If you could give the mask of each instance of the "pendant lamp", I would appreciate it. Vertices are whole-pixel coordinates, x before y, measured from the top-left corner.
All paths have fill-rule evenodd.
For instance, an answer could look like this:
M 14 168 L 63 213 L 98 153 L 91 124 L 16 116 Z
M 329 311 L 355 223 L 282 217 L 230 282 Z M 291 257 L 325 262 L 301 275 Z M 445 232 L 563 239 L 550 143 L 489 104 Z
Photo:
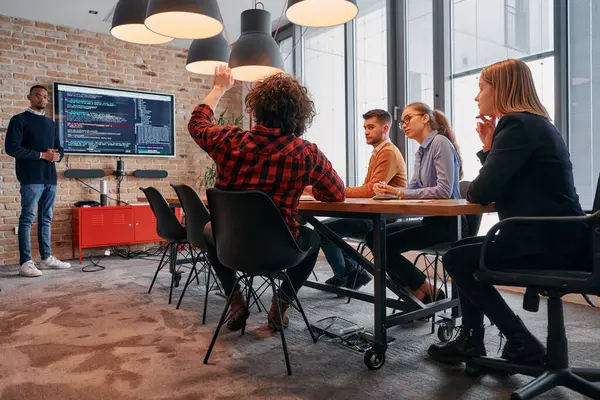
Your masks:
M 357 16 L 358 12 L 358 8 L 356 0 L 288 0 L 288 7 L 286 13 L 287 19 L 294 24 L 307 27 L 328 27 L 343 24 L 351 20 Z
M 228 43 L 221 33 L 220 35 L 205 39 L 197 39 L 193 41 L 189 48 L 188 53 L 186 69 L 191 72 L 199 74 L 210 75 L 214 75 L 215 69 L 218 65 L 227 65 L 230 55 L 230 48 Z
M 279 47 L 271 35 L 271 16 L 269 12 L 261 9 L 249 9 L 241 13 L 241 34 L 239 38 L 233 45 L 229 61 L 229 67 L 231 68 L 234 79 L 241 81 L 247 81 L 252 82 L 270 75 L 284 72 L 284 65 L 282 56 Z
M 120 0 L 117 4 L 113 15 L 112 26 L 110 32 L 115 38 L 128 42 L 140 44 L 161 44 L 169 42 L 174 38 L 160 35 L 148 29 L 144 24 L 148 0 Z
M 181 39 L 199 39 L 212 37 L 222 32 L 223 26 L 217 0 L 149 0 L 145 25 L 151 30 L 159 34 Z

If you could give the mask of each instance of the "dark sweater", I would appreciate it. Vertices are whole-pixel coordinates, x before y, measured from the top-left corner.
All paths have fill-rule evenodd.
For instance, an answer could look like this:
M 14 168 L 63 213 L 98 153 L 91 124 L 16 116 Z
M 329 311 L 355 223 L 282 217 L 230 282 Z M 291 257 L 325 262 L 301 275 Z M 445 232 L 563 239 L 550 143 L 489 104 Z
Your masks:
M 63 154 L 55 124 L 50 118 L 26 111 L 11 118 L 7 131 L 5 145 L 6 153 L 16 159 L 15 166 L 17 178 L 21 184 L 57 184 L 57 177 L 55 163 L 44 160 L 40 158 L 41 153 L 51 149 L 59 150 L 62 158 Z
M 523 112 L 507 114 L 500 119 L 494 132 L 491 150 L 487 153 L 478 153 L 483 165 L 478 176 L 470 185 L 467 197 L 469 201 L 482 204 L 494 203 L 501 220 L 509 217 L 584 216 L 574 184 L 572 165 L 566 145 L 560 134 L 551 122 L 542 117 Z M 565 225 L 522 225 L 503 228 L 498 236 L 497 244 L 508 257 L 543 254 L 571 254 L 589 251 L 591 236 L 587 226 L 577 223 Z

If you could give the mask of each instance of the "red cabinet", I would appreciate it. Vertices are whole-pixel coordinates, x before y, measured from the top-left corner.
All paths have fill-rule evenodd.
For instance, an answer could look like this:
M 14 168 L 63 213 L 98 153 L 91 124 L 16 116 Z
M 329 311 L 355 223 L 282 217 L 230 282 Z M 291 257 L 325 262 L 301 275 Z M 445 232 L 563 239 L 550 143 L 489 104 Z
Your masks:
M 82 252 L 83 248 L 105 247 L 132 244 L 149 243 L 163 241 L 156 233 L 156 220 L 149 205 L 133 205 L 129 206 L 89 207 L 73 207 L 72 212 L 72 244 L 73 258 L 75 258 L 75 249 L 78 248 L 80 265 L 82 262 Z M 181 219 L 180 209 L 176 208 L 176 215 Z
M 155 242 L 163 240 L 157 235 L 156 226 L 156 219 L 153 212 L 149 206 L 133 206 L 134 234 L 134 242 Z

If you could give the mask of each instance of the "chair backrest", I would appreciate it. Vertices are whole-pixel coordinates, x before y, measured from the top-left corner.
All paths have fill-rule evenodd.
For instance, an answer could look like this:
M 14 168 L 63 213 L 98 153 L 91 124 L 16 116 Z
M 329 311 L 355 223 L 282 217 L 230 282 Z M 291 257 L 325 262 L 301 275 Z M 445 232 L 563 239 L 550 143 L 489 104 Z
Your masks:
M 175 185 L 171 184 L 178 197 L 186 218 L 186 229 L 188 242 L 194 246 L 202 249 L 206 249 L 206 242 L 204 236 L 204 228 L 207 223 L 210 222 L 210 215 L 205 205 L 193 188 L 185 184 Z
M 181 224 L 165 199 L 157 189 L 153 187 L 142 188 L 139 189 L 142 190 L 146 197 L 155 216 L 158 236 L 167 241 L 174 241 L 186 239 L 186 231 Z
M 463 235 L 463 238 L 477 236 L 481 224 L 482 218 L 482 214 L 475 214 L 471 215 L 467 215 L 465 216 L 468 226 L 468 230 L 467 235 Z M 461 181 L 459 185 L 460 185 L 460 193 L 462 198 L 466 199 L 469 186 L 471 182 L 469 181 Z
M 295 266 L 306 257 L 307 252 L 300 250 L 275 204 L 265 193 L 258 191 L 224 191 L 210 187 L 207 192 L 213 236 L 219 261 L 226 267 L 250 274 L 271 274 Z

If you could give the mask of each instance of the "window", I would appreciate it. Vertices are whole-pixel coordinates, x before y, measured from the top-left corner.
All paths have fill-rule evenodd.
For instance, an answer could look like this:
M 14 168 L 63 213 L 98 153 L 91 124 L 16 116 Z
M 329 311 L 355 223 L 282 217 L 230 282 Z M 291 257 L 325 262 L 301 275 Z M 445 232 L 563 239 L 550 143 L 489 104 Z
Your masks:
M 432 0 L 409 0 L 406 4 L 407 19 L 406 38 L 408 71 L 407 82 L 407 104 L 414 102 L 423 102 L 432 107 L 434 102 L 433 73 L 433 29 Z M 408 140 L 406 159 L 409 182 L 412 176 L 416 151 L 420 145 L 414 140 Z
M 346 181 L 347 175 L 346 171 L 347 151 L 345 92 L 344 26 L 337 26 L 332 28 L 307 29 L 303 39 L 303 73 L 304 81 L 315 104 L 317 114 L 312 125 L 305 134 L 304 138 L 316 144 L 332 163 L 339 175 Z
M 292 53 L 294 43 L 292 35 L 280 41 L 279 42 L 279 46 L 284 62 L 284 71 L 288 74 L 294 74 L 294 57 Z
M 357 107 L 356 114 L 357 184 L 361 186 L 366 176 L 370 157 L 372 153 L 372 147 L 365 142 L 362 114 L 372 109 L 379 109 L 388 110 L 387 75 L 387 37 L 386 14 L 386 0 L 358 0 L 360 12 L 356 20 L 356 57 L 357 61 L 356 70 L 356 99 Z
M 498 61 L 509 58 L 523 58 L 553 52 L 553 0 L 454 0 L 452 10 L 453 73 L 458 74 L 472 71 Z
M 525 53 L 529 53 L 529 0 L 505 0 L 505 42 L 506 46 L 520 51 Z
M 573 161 L 575 183 L 582 206 L 586 209 L 591 209 L 598 176 L 600 172 L 600 163 L 595 162 L 595 158 L 600 155 L 600 133 L 594 123 L 594 117 L 600 115 L 600 3 L 596 0 L 571 0 L 569 10 L 569 35 L 570 39 L 568 45 L 569 57 L 569 131 L 568 138 L 572 163 Z

